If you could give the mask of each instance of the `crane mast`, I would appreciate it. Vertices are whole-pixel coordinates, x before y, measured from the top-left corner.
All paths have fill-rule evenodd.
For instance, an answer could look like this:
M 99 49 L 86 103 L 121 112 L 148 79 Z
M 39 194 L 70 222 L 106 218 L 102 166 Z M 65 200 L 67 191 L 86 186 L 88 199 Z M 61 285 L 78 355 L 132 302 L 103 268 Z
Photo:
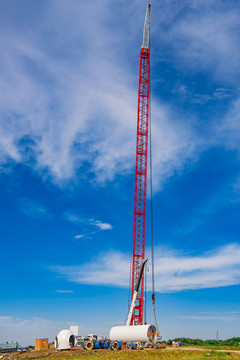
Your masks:
M 131 298 L 133 298 L 134 293 L 145 257 L 145 231 L 146 209 L 147 170 L 148 146 L 148 134 L 149 112 L 150 79 L 150 16 L 151 4 L 148 3 L 146 12 L 143 35 L 143 41 L 140 54 L 140 68 L 139 75 L 138 98 L 137 130 L 136 151 L 135 182 L 134 211 L 134 219 L 132 251 L 133 257 L 132 256 L 131 293 Z M 144 277 L 143 275 L 136 299 L 136 305 L 131 320 L 131 325 L 143 325 L 143 309 L 144 301 L 143 297 L 144 293 Z

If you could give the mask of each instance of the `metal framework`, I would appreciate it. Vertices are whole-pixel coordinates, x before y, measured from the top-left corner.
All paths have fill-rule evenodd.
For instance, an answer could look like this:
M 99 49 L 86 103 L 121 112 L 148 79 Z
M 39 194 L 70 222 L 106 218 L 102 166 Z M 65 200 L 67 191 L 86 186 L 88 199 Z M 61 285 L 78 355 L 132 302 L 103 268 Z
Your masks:
M 143 35 L 143 41 L 140 54 L 140 68 L 139 75 L 138 98 L 137 134 L 136 147 L 135 187 L 134 210 L 133 244 L 132 272 L 131 277 L 132 280 L 131 297 L 133 297 L 134 291 L 138 280 L 145 254 L 145 230 L 146 208 L 147 171 L 148 143 L 149 102 L 150 86 L 150 48 L 149 44 L 150 36 L 150 12 L 151 6 L 150 2 L 147 6 Z M 131 324 L 139 325 L 143 325 L 143 309 L 144 301 L 143 297 L 144 293 L 144 276 L 142 276 L 141 284 L 138 292 L 135 309 L 131 320 Z

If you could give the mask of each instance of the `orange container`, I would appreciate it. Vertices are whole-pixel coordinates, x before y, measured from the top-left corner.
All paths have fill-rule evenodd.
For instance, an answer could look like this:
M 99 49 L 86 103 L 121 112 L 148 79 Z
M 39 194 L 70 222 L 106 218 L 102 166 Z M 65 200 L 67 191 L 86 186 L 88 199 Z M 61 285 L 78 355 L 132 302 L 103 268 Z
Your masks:
M 43 338 L 45 339 L 35 339 L 35 350 L 37 351 L 41 350 L 48 349 L 48 338 Z

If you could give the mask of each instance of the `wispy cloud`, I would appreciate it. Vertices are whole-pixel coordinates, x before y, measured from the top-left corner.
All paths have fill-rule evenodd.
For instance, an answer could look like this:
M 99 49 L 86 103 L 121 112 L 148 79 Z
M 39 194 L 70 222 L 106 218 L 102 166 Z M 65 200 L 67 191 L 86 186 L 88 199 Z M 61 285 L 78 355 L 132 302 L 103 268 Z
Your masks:
M 20 209 L 25 215 L 38 219 L 45 219 L 47 220 L 52 218 L 52 216 L 44 205 L 43 205 L 38 201 L 36 200 L 23 197 L 22 197 L 18 199 Z
M 185 289 L 193 289 L 210 288 L 234 285 L 238 284 L 240 281 L 239 270 L 240 266 L 240 262 L 238 257 L 240 253 L 240 244 L 230 244 L 199 256 L 179 254 L 170 254 L 167 256 L 162 256 L 160 251 L 158 254 L 158 258 L 156 261 L 156 273 L 158 277 L 158 287 L 160 291 L 168 288 L 169 291 L 177 291 Z
M 56 184 L 64 184 L 70 179 L 91 174 L 91 181 L 103 184 L 116 178 L 118 174 L 128 174 L 134 170 L 137 97 L 137 73 L 135 60 L 141 41 L 138 34 L 142 32 L 144 6 L 134 2 L 130 5 L 136 18 L 134 26 L 132 20 L 126 12 L 124 4 L 120 4 L 117 13 L 111 1 L 106 0 L 101 2 L 95 0 L 81 4 L 74 2 L 74 6 L 68 6 L 56 1 L 46 4 L 49 22 L 36 21 L 34 35 L 25 29 L 22 19 L 18 18 L 4 30 L 4 36 L 0 36 L 0 44 L 6 51 L 1 54 L 0 85 L 2 96 L 0 100 L 1 117 L 0 124 L 0 167 L 10 161 L 29 164 L 44 177 L 49 176 Z M 163 55 L 159 49 L 170 49 L 166 55 L 176 68 L 186 72 L 191 67 L 193 74 L 198 74 L 200 67 L 209 76 L 229 82 L 234 86 L 239 74 L 238 60 L 240 52 L 238 43 L 239 17 L 239 9 L 229 6 L 223 1 L 219 7 L 212 1 L 179 3 L 166 1 L 155 7 L 155 16 L 160 20 L 153 26 L 152 33 L 155 45 L 154 56 L 156 62 Z M 212 146 L 236 143 L 233 132 L 226 131 L 223 136 L 223 128 L 212 132 L 211 140 L 194 127 L 195 116 L 180 116 L 179 110 L 158 100 L 153 93 L 152 99 L 153 127 L 153 145 L 154 189 L 158 191 L 170 176 L 181 173 L 187 167 L 198 159 L 200 153 Z M 219 84 L 210 94 L 193 94 L 192 101 L 199 104 L 205 104 L 211 99 L 223 99 L 229 96 L 228 86 Z M 187 85 L 180 85 L 178 92 L 186 95 Z M 21 22 L 22 32 L 13 32 L 13 28 L 18 25 L 17 21 Z M 65 34 L 60 33 L 64 23 Z M 51 37 L 46 41 L 46 31 Z M 80 14 L 81 21 L 75 14 Z M 119 53 L 128 55 L 123 57 Z M 134 70 L 130 66 L 134 63 Z
M 91 227 L 93 226 L 99 230 L 110 230 L 114 227 L 111 224 L 103 222 L 102 221 L 93 219 L 94 218 L 88 219 L 78 214 L 70 212 L 65 212 L 63 215 L 64 219 L 68 221 L 77 225 L 83 225 L 86 227 Z M 96 233 L 92 231 L 86 231 L 86 233 L 84 234 L 80 234 L 75 236 L 76 239 L 78 239 L 91 234 Z
M 1 340 L 2 342 L 9 341 L 9 339 L 16 339 L 21 346 L 34 345 L 35 338 L 43 338 L 48 337 L 50 341 L 53 341 L 55 337 L 61 329 L 69 328 L 69 324 L 63 321 L 58 321 L 47 319 L 40 318 L 36 317 L 30 318 L 21 318 L 10 316 L 0 316 L 0 326 Z
M 0 316 L 0 320 L 1 322 L 7 320 L 11 319 L 11 316 Z
M 66 294 L 71 294 L 75 292 L 72 290 L 56 290 L 57 293 Z
M 235 150 L 240 151 L 240 111 L 240 97 L 238 99 L 232 102 L 229 110 L 225 114 L 219 124 L 215 124 L 214 132 L 216 133 L 214 138 L 216 145 L 222 145 L 229 150 Z
M 240 245 L 235 243 L 198 255 L 183 254 L 159 249 L 156 253 L 155 262 L 155 268 L 156 290 L 160 292 L 167 292 L 196 289 L 211 288 L 226 286 L 235 285 L 240 283 Z M 129 265 L 128 256 L 120 252 L 110 251 L 94 258 L 88 263 L 77 266 L 57 266 L 49 268 L 53 271 L 58 273 L 70 281 L 87 284 L 111 286 L 118 286 L 127 287 L 129 282 Z
M 216 88 L 216 90 L 214 92 L 213 96 L 218 99 L 221 99 L 226 98 L 230 96 L 231 96 L 231 91 L 229 89 L 223 88 Z
M 237 60 L 239 56 L 239 46 L 238 42 L 239 26 L 239 8 L 231 5 L 233 4 L 221 1 L 217 4 L 213 1 L 208 1 L 196 2 L 194 1 L 190 3 L 186 3 L 181 6 L 176 2 L 172 2 L 168 8 L 165 1 L 158 10 L 164 31 L 162 36 L 170 46 L 171 51 L 175 52 L 174 60 L 178 62 L 177 67 L 183 67 L 188 66 L 192 69 L 200 68 L 211 72 L 209 76 L 226 81 L 234 84 L 240 75 Z M 165 19 L 167 13 L 169 15 L 167 21 Z
M 13 32 L 11 26 L 4 31 L 4 36 L 0 37 L 0 44 L 6 51 L 1 56 L 2 63 L 0 75 L 2 80 L 0 90 L 3 95 L 0 101 L 1 110 L 0 135 L 0 162 L 4 164 L 11 159 L 16 162 L 27 163 L 33 158 L 31 166 L 45 176 L 49 176 L 59 184 L 75 177 L 76 171 L 80 176 L 85 174 L 84 164 L 88 164 L 88 172 L 91 172 L 93 181 L 100 183 L 115 179 L 117 174 L 128 174 L 134 167 L 137 97 L 137 68 L 133 75 L 128 64 L 135 62 L 141 42 L 137 28 L 132 33 L 132 22 L 125 12 L 124 4 L 115 12 L 109 1 L 95 1 L 68 7 L 55 1 L 47 5 L 49 24 L 40 21 L 35 24 L 34 36 L 28 32 Z M 155 100 L 154 111 L 156 119 L 153 140 L 155 166 L 157 170 L 155 181 L 161 184 L 176 171 L 180 171 L 190 159 L 194 158 L 198 144 L 194 130 L 181 123 L 176 127 L 171 123 L 171 117 L 178 118 L 178 112 L 171 111 Z M 142 30 L 143 17 L 134 2 L 131 6 Z M 133 58 L 119 58 L 119 53 L 129 54 L 130 47 Z M 60 30 L 62 23 L 68 23 L 63 37 Z M 124 12 L 124 26 L 119 16 L 118 12 Z M 27 137 L 31 140 L 26 147 L 23 139 Z M 51 37 L 50 42 L 46 42 L 46 30 Z M 76 13 L 80 14 L 82 21 L 75 17 Z M 134 49 L 132 53 L 132 41 L 134 41 Z M 84 47 L 84 57 L 81 51 Z M 113 18 L 115 26 L 112 25 Z
M 91 221 L 90 219 L 90 224 L 95 226 L 101 230 L 110 230 L 114 227 L 108 223 L 105 223 L 99 220 L 93 220 Z
M 223 315 L 215 316 L 209 316 L 195 315 L 189 316 L 178 316 L 179 318 L 187 320 L 192 320 L 209 321 L 235 321 L 240 319 L 238 317 L 228 316 L 221 316 Z
M 49 16 L 48 33 L 51 34 L 54 47 L 49 47 L 46 41 L 44 26 L 40 23 L 36 24 L 34 37 L 20 32 L 13 34 L 10 28 L 4 37 L 0 37 L 0 43 L 7 50 L 2 56 L 1 81 L 1 118 L 9 121 L 3 120 L 0 125 L 1 143 L 0 159 L 4 162 L 10 158 L 18 162 L 24 162 L 23 152 L 26 150 L 21 146 L 21 139 L 26 135 L 33 141 L 31 146 L 35 162 L 34 167 L 39 171 L 47 171 L 54 180 L 59 181 L 73 177 L 77 168 L 81 168 L 82 164 L 87 161 L 92 164 L 91 170 L 98 177 L 99 181 L 113 177 L 117 169 L 129 169 L 131 165 L 128 160 L 131 155 L 129 139 L 134 136 L 135 114 L 135 94 L 131 89 L 131 84 L 127 80 L 127 75 L 115 60 L 118 51 L 109 51 L 114 39 L 102 21 L 102 16 L 107 22 L 110 16 L 110 8 L 94 0 L 94 6 L 85 4 L 75 4 L 84 20 L 89 19 L 89 21 L 80 21 L 75 16 L 76 10 L 74 6 L 66 8 L 55 1 L 48 5 Z M 69 36 L 59 37 L 58 25 L 62 22 L 68 22 L 69 26 L 65 29 Z M 64 47 L 64 56 L 59 56 L 59 51 Z M 129 134 L 125 131 L 126 125 L 128 129 L 132 129 Z M 81 56 L 83 46 L 85 55 Z M 101 132 L 98 126 L 101 120 Z M 123 138 L 126 146 L 122 146 Z M 105 119 L 104 123 L 101 118 Z
M 156 8 L 157 16 L 159 20 L 159 26 L 156 35 L 159 33 L 159 28 L 162 28 L 161 36 L 156 36 L 155 40 L 159 44 L 159 48 L 165 46 L 166 52 L 163 60 L 163 54 L 159 51 L 154 55 L 162 61 L 167 61 L 171 58 L 174 63 L 174 69 L 182 72 L 190 70 L 193 81 L 199 82 L 200 69 L 203 76 L 201 82 L 207 77 L 206 92 L 201 93 L 198 85 L 189 90 L 190 84 L 185 77 L 186 83 L 177 87 L 176 92 L 187 98 L 189 102 L 199 105 L 208 105 L 211 115 L 208 120 L 208 134 L 212 133 L 210 138 L 201 132 L 202 128 L 197 130 L 197 137 L 191 125 L 188 133 L 192 139 L 196 136 L 197 143 L 196 147 L 189 141 L 192 151 L 187 151 L 186 156 L 181 157 L 183 161 L 180 165 L 177 160 L 177 155 L 173 156 L 173 169 L 184 169 L 188 161 L 195 161 L 200 153 L 216 146 L 239 151 L 239 105 L 238 86 L 240 75 L 238 64 L 238 59 L 240 55 L 239 39 L 240 28 L 238 19 L 240 12 L 240 8 L 221 0 L 217 4 L 213 1 L 190 2 L 181 4 L 177 2 L 162 1 L 160 6 Z M 212 108 L 216 108 L 216 119 L 212 113 Z M 181 146 L 178 152 L 185 151 Z M 201 122 L 201 114 L 198 121 Z M 219 108 L 222 108 L 221 114 Z
M 79 235 L 75 235 L 74 238 L 76 239 L 80 239 L 85 237 L 85 235 L 81 234 L 77 234 Z
M 75 243 L 79 244 L 84 245 L 87 247 L 94 247 L 94 243 L 93 238 L 97 231 L 85 231 L 85 234 L 78 234 L 74 236 Z
M 154 189 L 157 190 L 161 189 L 166 180 L 176 173 L 180 174 L 187 165 L 196 161 L 199 155 L 206 147 L 206 143 L 194 130 L 190 121 L 183 118 L 172 110 L 158 103 L 153 102 L 152 108 L 153 113 L 155 113 L 155 120 L 152 126 L 152 146 L 154 175 L 153 180 Z
M 63 218 L 68 221 L 75 224 L 82 224 L 88 221 L 87 219 L 78 214 L 70 212 L 66 212 L 63 214 Z
M 110 251 L 112 252 L 105 253 L 93 258 L 91 262 L 78 266 L 58 266 L 50 267 L 50 270 L 56 272 L 65 277 L 70 281 L 86 284 L 104 285 L 111 286 L 126 286 L 128 283 L 129 267 L 129 263 L 128 258 L 123 253 L 115 251 Z

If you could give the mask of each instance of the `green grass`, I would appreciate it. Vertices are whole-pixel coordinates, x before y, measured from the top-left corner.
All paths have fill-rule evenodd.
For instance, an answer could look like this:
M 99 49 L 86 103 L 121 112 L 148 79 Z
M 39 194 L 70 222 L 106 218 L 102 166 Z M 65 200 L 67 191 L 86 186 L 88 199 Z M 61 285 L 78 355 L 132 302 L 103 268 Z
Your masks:
M 179 342 L 183 342 L 181 343 L 185 346 L 197 346 L 202 348 L 215 349 L 233 349 L 240 350 L 239 343 L 240 345 L 240 337 L 236 337 L 226 340 L 203 340 L 199 339 L 183 338 L 175 338 L 174 341 Z M 171 345 L 172 344 L 172 340 L 170 340 L 164 343 Z
M 86 359 L 95 360 L 133 360 L 156 360 L 154 359 L 163 360 L 226 360 L 235 360 L 240 359 L 240 354 L 233 353 L 229 352 L 223 352 L 209 351 L 204 352 L 191 350 L 178 350 L 160 350 L 154 351 L 150 350 L 146 351 L 142 350 L 143 351 L 108 351 L 99 353 L 91 354 L 87 353 L 80 355 L 75 356 L 74 354 L 69 354 L 69 356 L 57 357 L 54 359 L 65 360 L 88 360 Z M 53 357 L 47 357 L 37 358 L 35 357 L 36 360 L 40 360 L 53 359 Z

